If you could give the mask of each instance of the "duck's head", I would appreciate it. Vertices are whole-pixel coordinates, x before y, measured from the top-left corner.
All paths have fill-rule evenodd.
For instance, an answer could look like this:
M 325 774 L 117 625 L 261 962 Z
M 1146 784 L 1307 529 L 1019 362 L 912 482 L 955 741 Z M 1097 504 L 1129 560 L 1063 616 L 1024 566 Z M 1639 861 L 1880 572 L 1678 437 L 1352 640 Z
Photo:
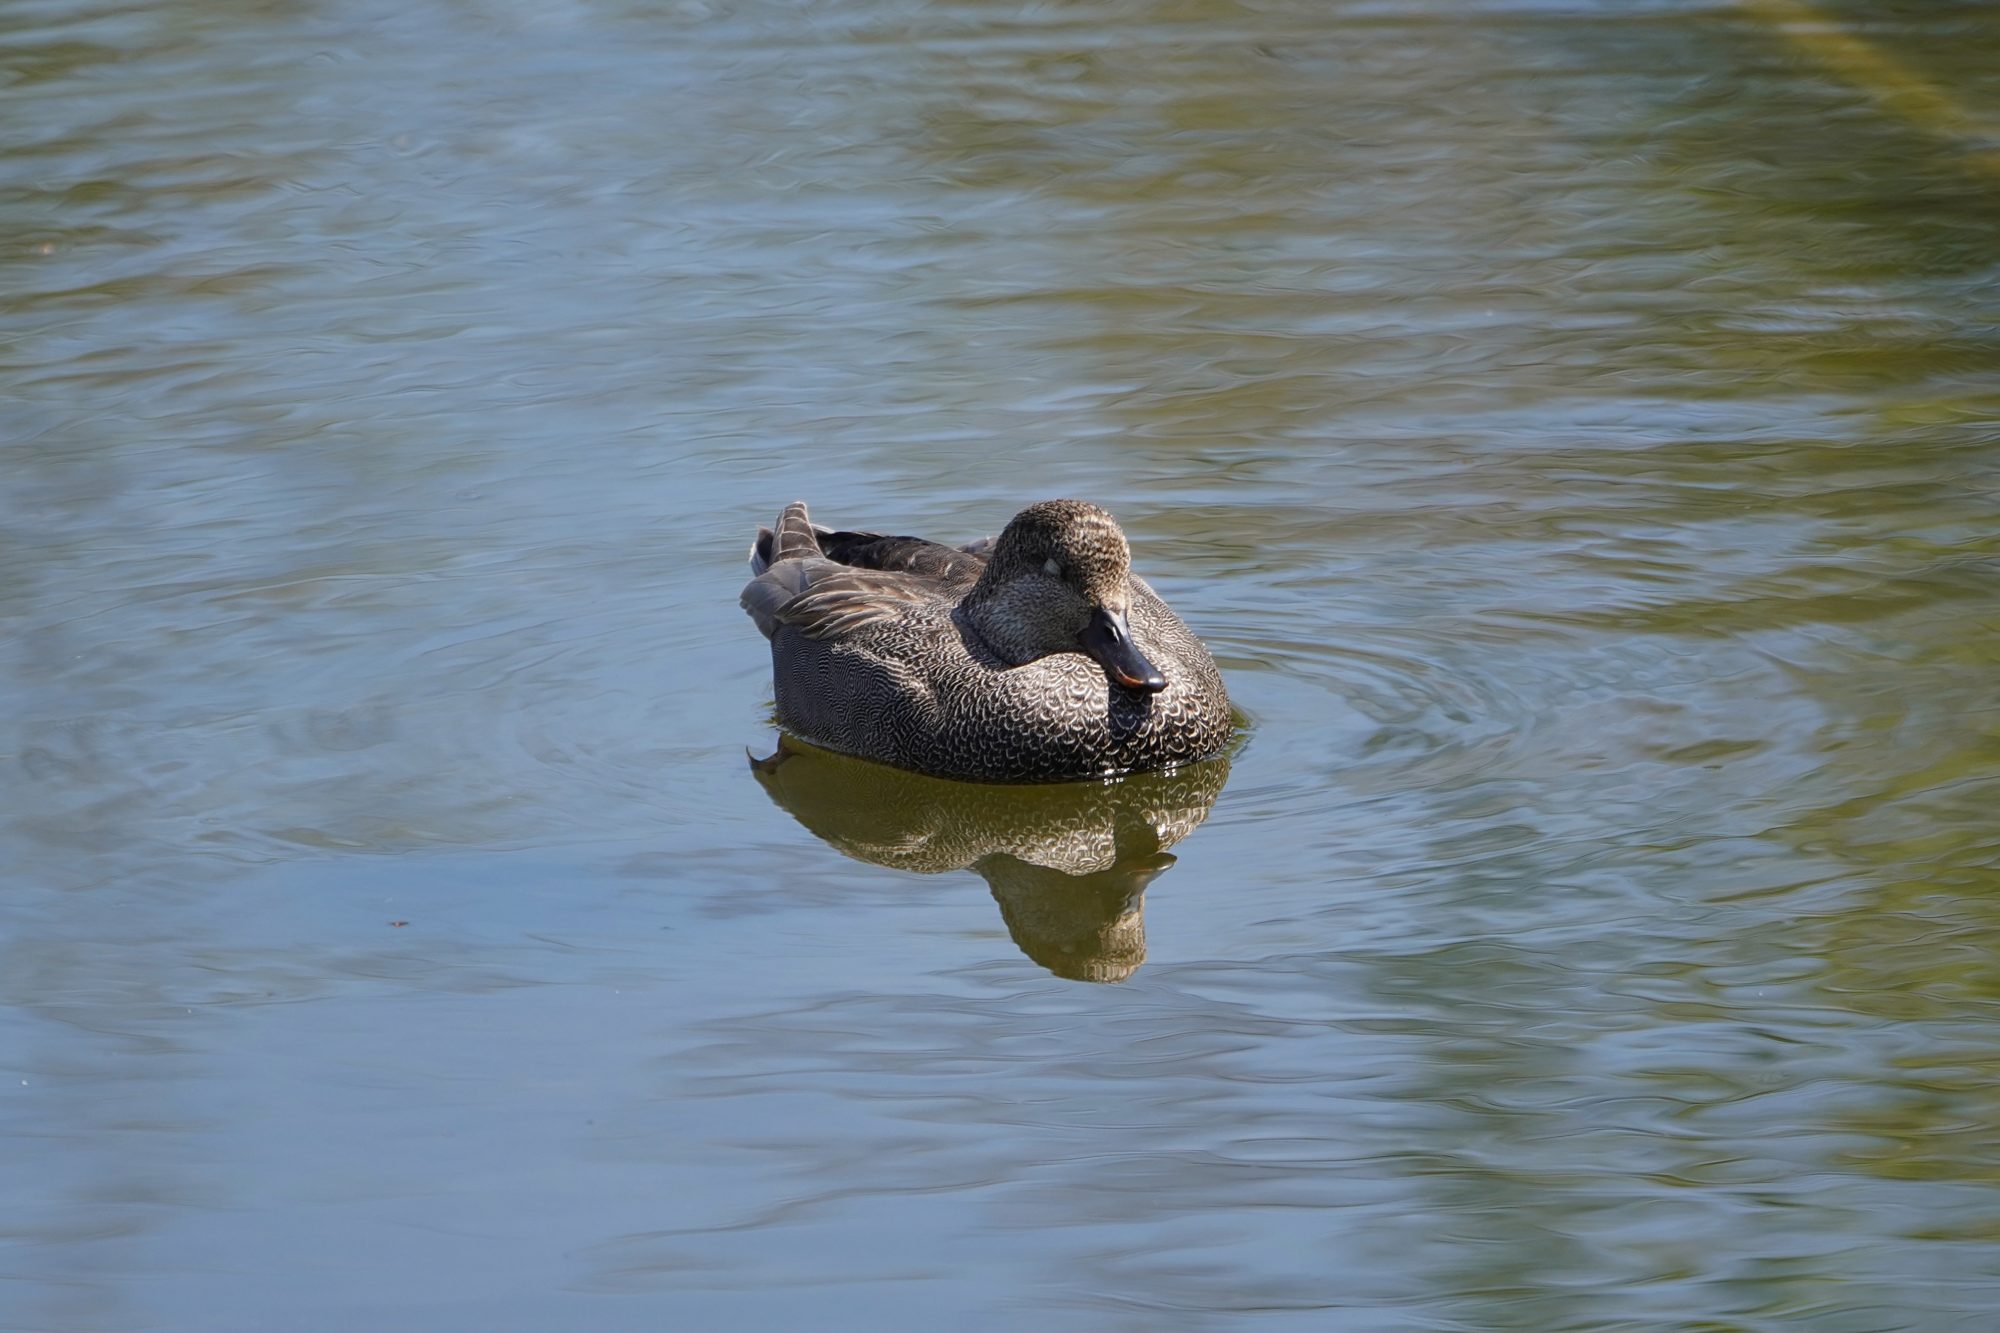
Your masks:
M 1113 516 L 1095 505 L 1075 500 L 1050 500 L 1029 506 L 1013 518 L 996 541 L 978 584 L 966 598 L 965 608 L 982 636 L 999 653 L 1017 665 L 1059 652 L 1081 651 L 1097 661 L 1114 684 L 1136 691 L 1157 692 L 1166 688 L 1166 679 L 1134 642 L 1127 618 L 1132 599 L 1129 546 Z

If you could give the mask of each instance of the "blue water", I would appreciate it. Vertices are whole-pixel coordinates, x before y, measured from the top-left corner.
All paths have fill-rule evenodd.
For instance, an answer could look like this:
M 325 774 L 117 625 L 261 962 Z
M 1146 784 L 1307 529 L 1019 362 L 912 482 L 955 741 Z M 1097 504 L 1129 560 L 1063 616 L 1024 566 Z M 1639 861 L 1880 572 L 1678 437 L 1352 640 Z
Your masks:
M 1188 3 L 211 5 L 0 4 L 0 833 L 0 1328 L 11 1330 L 992 1329 L 1987 1329 L 2000 1294 L 2000 823 L 2000 429 L 2000 61 L 1991 6 Z M 801 496 L 824 521 L 965 540 L 1054 494 L 1097 500 L 1126 524 L 1138 567 L 1214 649 L 1246 724 L 1220 793 L 1178 794 L 1167 865 L 1098 856 L 1114 820 L 1077 796 L 1030 803 L 945 799 L 832 771 L 858 826 L 787 808 L 745 763 L 773 748 L 766 646 L 735 604 L 753 529 Z

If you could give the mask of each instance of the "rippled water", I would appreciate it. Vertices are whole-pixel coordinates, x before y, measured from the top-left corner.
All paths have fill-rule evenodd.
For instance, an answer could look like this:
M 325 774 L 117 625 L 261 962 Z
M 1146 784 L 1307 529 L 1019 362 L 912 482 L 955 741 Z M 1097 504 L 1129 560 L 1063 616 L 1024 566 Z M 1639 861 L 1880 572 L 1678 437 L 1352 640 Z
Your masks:
M 1344 3 L 1340 0 L 774 3 L 0 3 L 0 773 L 1 1326 L 32 1330 L 788 1327 L 1983 1329 L 2000 1297 L 2000 10 L 1980 5 Z M 1213 646 L 1249 725 L 1227 766 L 1041 795 L 955 791 L 809 754 L 772 768 L 766 648 L 734 603 L 751 531 L 796 496 L 829 521 L 967 539 L 1058 493 L 1113 507 L 1147 576 Z

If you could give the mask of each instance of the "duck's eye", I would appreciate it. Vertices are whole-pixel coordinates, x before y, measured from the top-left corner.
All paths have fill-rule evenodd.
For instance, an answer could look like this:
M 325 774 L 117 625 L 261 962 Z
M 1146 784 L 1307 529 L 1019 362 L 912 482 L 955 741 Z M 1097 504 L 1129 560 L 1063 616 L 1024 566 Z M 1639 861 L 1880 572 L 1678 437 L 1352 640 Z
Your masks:
M 1059 578 L 1063 576 L 1062 566 L 1052 557 L 1046 559 L 1043 567 L 1045 572 L 1054 577 Z

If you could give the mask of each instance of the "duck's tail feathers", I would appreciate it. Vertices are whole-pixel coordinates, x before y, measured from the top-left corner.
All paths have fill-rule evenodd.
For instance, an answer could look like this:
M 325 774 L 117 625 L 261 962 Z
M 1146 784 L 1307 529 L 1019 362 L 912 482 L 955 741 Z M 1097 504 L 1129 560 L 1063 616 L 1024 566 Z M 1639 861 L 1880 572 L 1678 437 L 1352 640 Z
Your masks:
M 778 611 L 806 590 L 810 566 L 802 560 L 783 560 L 760 570 L 743 589 L 739 601 L 767 638 L 774 634 L 778 626 Z
M 819 534 L 827 531 L 811 523 L 805 502 L 795 501 L 785 507 L 773 528 L 760 527 L 750 552 L 750 563 L 754 574 L 761 574 L 779 561 L 822 555 Z

